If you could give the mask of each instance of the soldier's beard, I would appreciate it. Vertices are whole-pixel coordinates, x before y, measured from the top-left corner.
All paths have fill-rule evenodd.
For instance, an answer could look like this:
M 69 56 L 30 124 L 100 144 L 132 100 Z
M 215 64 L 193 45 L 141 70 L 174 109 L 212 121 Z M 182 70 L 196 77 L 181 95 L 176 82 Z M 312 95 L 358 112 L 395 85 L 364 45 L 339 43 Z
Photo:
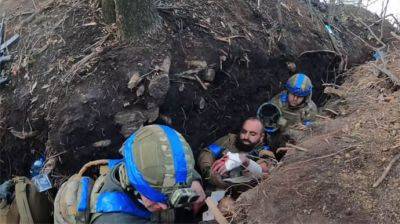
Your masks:
M 256 143 L 252 143 L 248 141 L 246 141 L 246 143 L 242 140 L 239 138 L 237 138 L 236 143 L 237 147 L 242 150 L 248 152 L 255 148 L 258 144 Z

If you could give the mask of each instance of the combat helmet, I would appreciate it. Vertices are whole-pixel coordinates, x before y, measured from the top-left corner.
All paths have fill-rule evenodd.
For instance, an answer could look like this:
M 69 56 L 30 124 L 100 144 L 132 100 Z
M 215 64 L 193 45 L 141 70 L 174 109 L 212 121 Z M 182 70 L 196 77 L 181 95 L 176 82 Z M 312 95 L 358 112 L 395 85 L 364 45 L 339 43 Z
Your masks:
M 189 189 L 194 176 L 194 159 L 193 154 L 189 145 L 180 133 L 167 126 L 161 125 L 150 125 L 141 128 L 128 138 L 120 150 L 124 157 L 120 177 L 123 185 L 131 186 L 142 195 L 155 202 L 170 204 L 172 198 L 177 190 Z
M 306 75 L 302 73 L 297 73 L 287 80 L 285 87 L 287 88 L 288 92 L 294 95 L 302 97 L 307 97 L 311 95 L 313 86 L 311 81 L 309 77 Z

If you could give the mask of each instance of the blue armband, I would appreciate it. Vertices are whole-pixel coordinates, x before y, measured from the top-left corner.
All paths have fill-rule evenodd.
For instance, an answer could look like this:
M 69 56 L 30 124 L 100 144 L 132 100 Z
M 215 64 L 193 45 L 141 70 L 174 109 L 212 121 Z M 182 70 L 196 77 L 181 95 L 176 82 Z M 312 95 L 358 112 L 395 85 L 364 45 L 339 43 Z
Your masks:
M 208 146 L 208 148 L 211 152 L 214 157 L 215 158 L 217 159 L 221 157 L 222 156 L 222 152 L 224 148 L 216 144 L 210 144 L 212 145 Z

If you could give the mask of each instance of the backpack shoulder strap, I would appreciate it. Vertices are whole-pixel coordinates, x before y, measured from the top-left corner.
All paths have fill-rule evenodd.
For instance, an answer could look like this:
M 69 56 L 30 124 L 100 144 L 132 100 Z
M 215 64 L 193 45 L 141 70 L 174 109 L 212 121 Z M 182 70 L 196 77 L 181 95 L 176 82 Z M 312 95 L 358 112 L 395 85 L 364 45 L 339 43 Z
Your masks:
M 15 179 L 15 187 L 16 201 L 18 210 L 20 217 L 20 223 L 34 224 L 34 223 L 29 205 L 28 201 L 27 192 L 27 179 L 22 177 Z

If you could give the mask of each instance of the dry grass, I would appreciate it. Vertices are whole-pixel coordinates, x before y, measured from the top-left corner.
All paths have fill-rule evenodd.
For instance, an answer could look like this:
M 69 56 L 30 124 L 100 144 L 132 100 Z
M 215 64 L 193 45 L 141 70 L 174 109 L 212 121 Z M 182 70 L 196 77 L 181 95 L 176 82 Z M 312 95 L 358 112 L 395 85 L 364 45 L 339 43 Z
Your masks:
M 372 64 L 383 66 L 383 62 L 369 62 L 348 72 L 346 82 L 337 89 L 345 93 L 345 98 L 332 99 L 325 107 L 340 112 L 340 116 L 333 120 L 321 121 L 321 126 L 311 135 L 307 137 L 301 145 L 311 150 L 306 153 L 300 152 L 290 155 L 269 179 L 250 191 L 242 195 L 237 202 L 234 220 L 240 223 L 283 223 L 287 222 L 320 223 L 338 222 L 343 223 L 365 222 L 384 223 L 398 223 L 400 219 L 399 205 L 400 163 L 395 162 L 381 183 L 376 188 L 372 186 L 380 177 L 393 158 L 400 153 L 400 92 L 387 76 L 376 69 Z M 386 68 L 399 78 L 400 51 L 393 51 L 384 58 Z M 279 209 L 285 210 L 280 214 Z

